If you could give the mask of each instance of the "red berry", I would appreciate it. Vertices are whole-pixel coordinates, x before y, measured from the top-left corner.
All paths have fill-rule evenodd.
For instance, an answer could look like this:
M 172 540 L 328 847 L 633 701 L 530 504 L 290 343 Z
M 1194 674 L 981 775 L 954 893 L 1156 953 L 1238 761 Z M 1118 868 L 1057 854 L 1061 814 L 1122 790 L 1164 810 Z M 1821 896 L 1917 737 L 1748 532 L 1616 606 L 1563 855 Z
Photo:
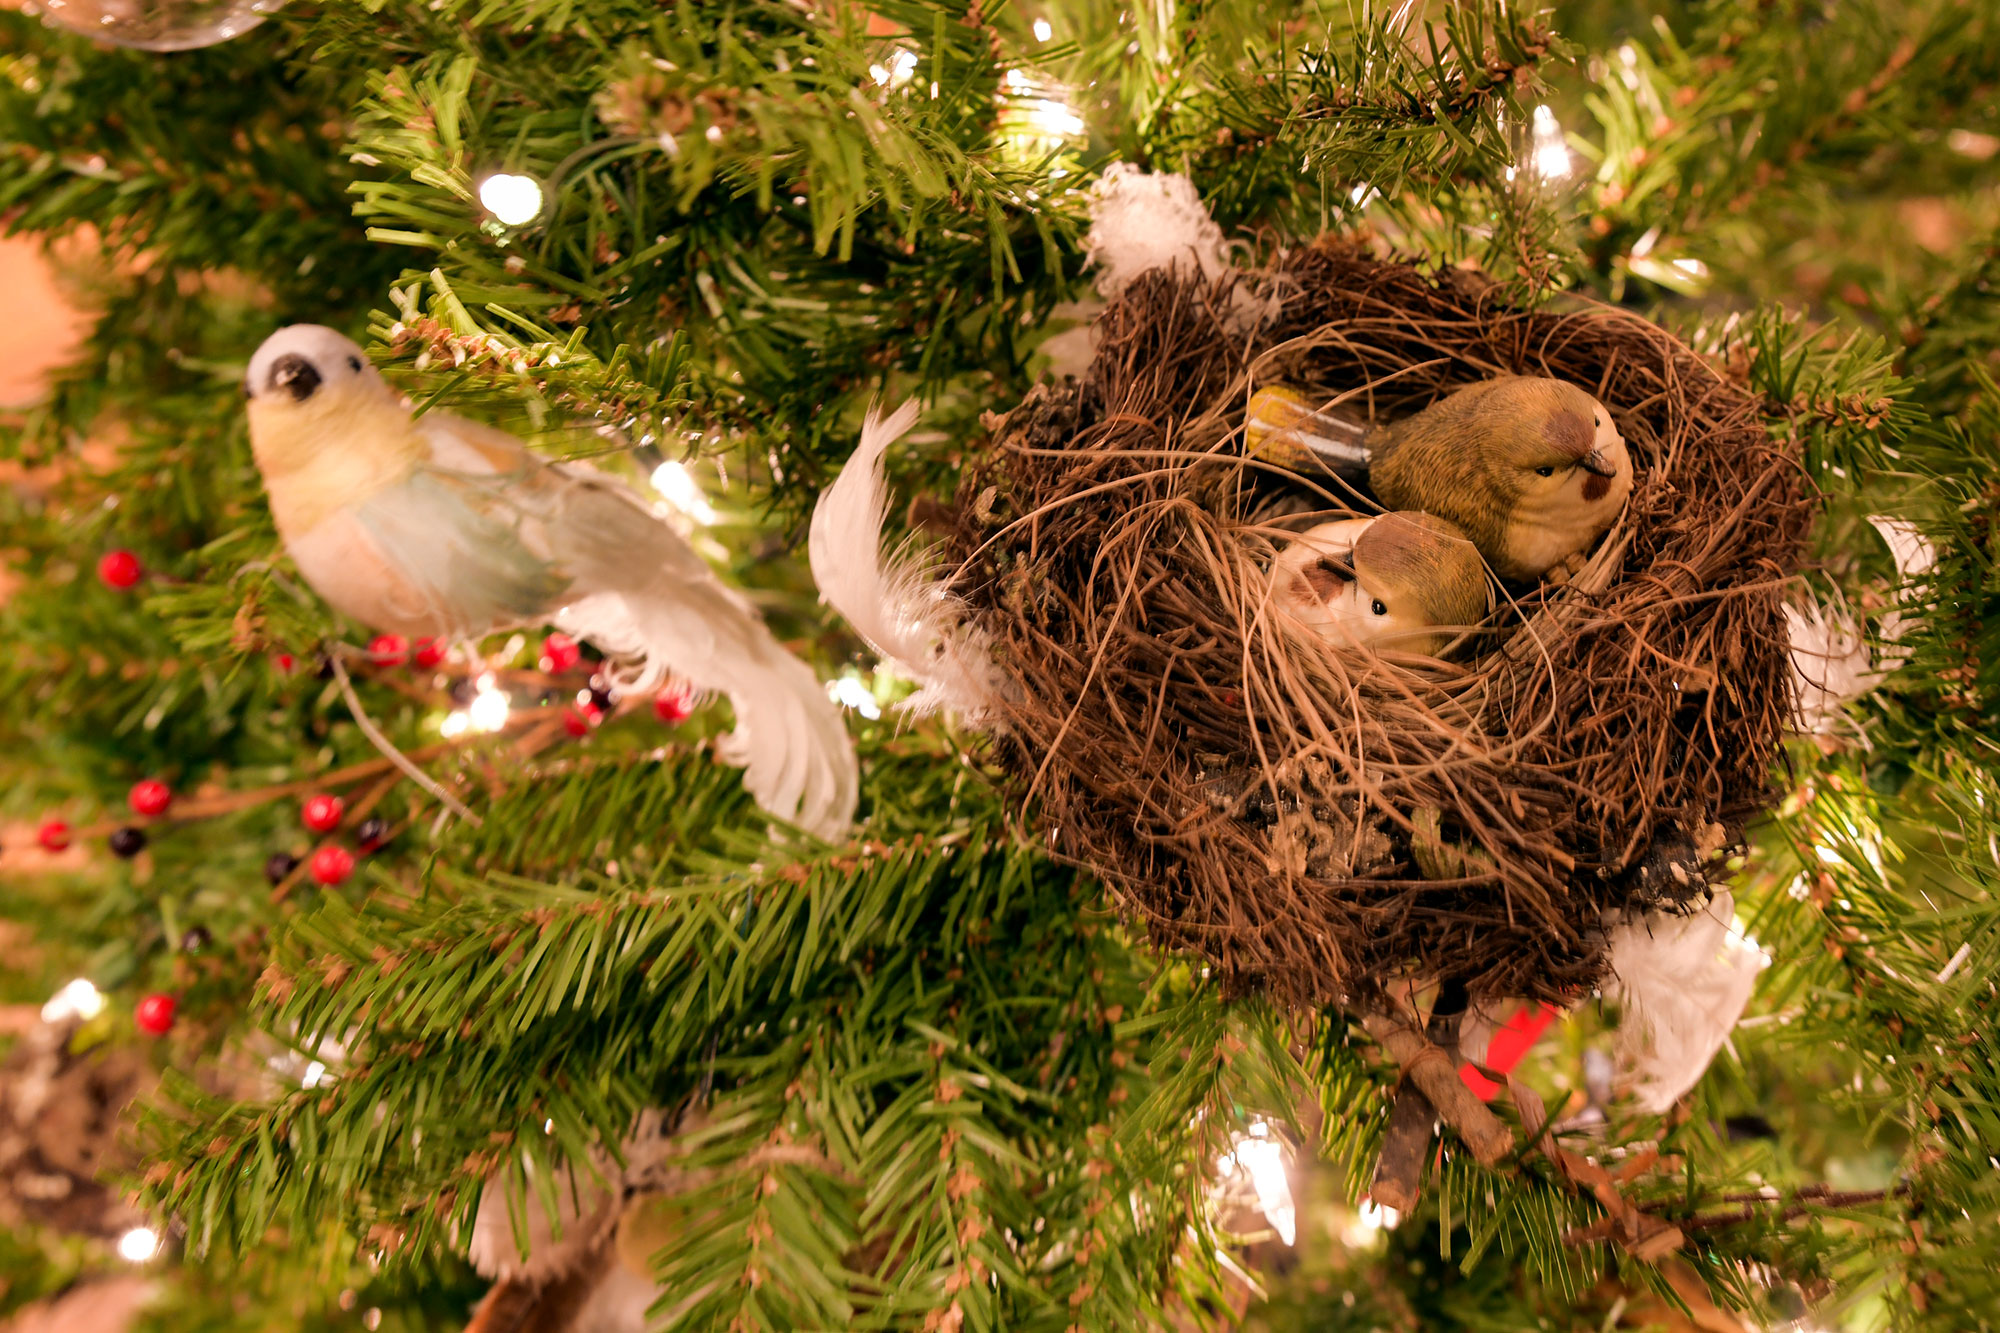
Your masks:
M 177 1001 L 173 996 L 162 993 L 153 993 L 142 998 L 135 1009 L 135 1022 L 142 1031 L 155 1036 L 165 1035 L 172 1028 L 177 1008 Z
M 351 874 L 355 863 L 354 856 L 344 848 L 336 845 L 325 845 L 313 853 L 309 865 L 309 873 L 317 883 L 330 887 L 340 884 Z
M 379 667 L 399 666 L 409 659 L 409 642 L 399 634 L 380 634 L 371 639 L 367 649 L 370 662 Z
M 694 700 L 691 692 L 682 687 L 671 687 L 656 696 L 653 706 L 656 717 L 662 722 L 671 725 L 685 721 L 692 713 Z
M 581 656 L 580 648 L 575 640 L 563 633 L 551 633 L 543 640 L 539 664 L 543 671 L 551 674 L 569 671 L 579 663 Z
M 281 674 L 289 674 L 294 670 L 296 663 L 294 655 L 288 652 L 275 653 L 274 662 L 277 669 Z
M 413 660 L 417 667 L 425 669 L 435 668 L 445 660 L 448 652 L 448 645 L 442 640 L 431 636 L 417 639 L 414 649 Z
M 134 784 L 128 794 L 128 804 L 133 812 L 142 816 L 156 816 L 162 814 L 168 807 L 172 799 L 172 792 L 166 784 L 156 779 L 147 778 Z
M 303 823 L 311 830 L 322 833 L 331 831 L 339 825 L 344 813 L 344 804 L 338 796 L 327 794 L 314 794 L 303 803 L 302 812 Z
M 129 550 L 115 549 L 104 554 L 98 563 L 97 570 L 99 578 L 106 586 L 118 590 L 128 590 L 137 585 L 143 575 L 143 568 L 137 557 Z
M 564 708 L 562 717 L 566 733 L 572 737 L 583 737 L 602 721 L 602 714 L 594 705 L 586 703 L 578 706 Z
M 64 820 L 52 818 L 44 822 L 38 830 L 38 839 L 41 846 L 50 852 L 59 852 L 70 846 L 71 828 Z

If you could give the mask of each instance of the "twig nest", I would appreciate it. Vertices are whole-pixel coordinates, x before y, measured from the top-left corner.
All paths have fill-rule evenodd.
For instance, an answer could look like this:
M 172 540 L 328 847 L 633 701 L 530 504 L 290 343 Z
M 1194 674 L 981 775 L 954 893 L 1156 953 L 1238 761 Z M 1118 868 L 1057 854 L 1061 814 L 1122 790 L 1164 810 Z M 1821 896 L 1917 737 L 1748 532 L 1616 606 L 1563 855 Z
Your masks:
M 1137 281 L 1100 318 L 1098 352 L 1082 380 L 1040 388 L 992 426 L 996 448 L 960 491 L 950 582 L 1008 685 L 994 721 L 997 752 L 1056 853 L 1092 867 L 1162 945 L 1199 952 L 1235 989 L 1266 987 L 1292 1003 L 1372 1002 L 1405 977 L 1452 977 L 1482 996 L 1573 1001 L 1602 977 L 1608 921 L 1700 897 L 1700 857 L 1768 804 L 1793 695 L 1782 591 L 1797 568 L 1813 507 L 1794 446 L 1768 432 L 1759 400 L 1663 330 L 1625 311 L 1579 302 L 1525 311 L 1463 271 L 1431 271 L 1322 243 L 1241 280 L 1275 310 L 1259 330 L 1232 329 L 1237 284 L 1159 272 Z M 1409 418 L 1464 388 L 1509 375 L 1561 380 L 1612 415 L 1597 433 L 1629 453 L 1629 498 L 1594 547 L 1546 580 L 1443 588 L 1455 526 L 1382 513 L 1371 495 L 1273 466 L 1244 442 L 1250 400 L 1274 384 L 1381 424 Z M 1370 518 L 1432 561 L 1409 588 L 1477 624 L 1431 634 L 1438 615 L 1379 636 L 1347 630 L 1370 569 L 1352 522 Z

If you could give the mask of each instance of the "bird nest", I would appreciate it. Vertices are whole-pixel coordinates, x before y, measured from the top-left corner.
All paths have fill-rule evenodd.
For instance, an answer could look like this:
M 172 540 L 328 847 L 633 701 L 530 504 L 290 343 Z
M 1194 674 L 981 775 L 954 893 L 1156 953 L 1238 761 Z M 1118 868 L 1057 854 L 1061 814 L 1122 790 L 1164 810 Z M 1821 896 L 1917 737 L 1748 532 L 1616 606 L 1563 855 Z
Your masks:
M 1673 908 L 1699 897 L 1701 862 L 1770 802 L 1794 693 L 1782 594 L 1799 563 L 1813 507 L 1795 446 L 1768 432 L 1760 400 L 1668 333 L 1628 312 L 1585 303 L 1527 311 L 1461 270 L 1429 271 L 1324 243 L 1283 259 L 1273 270 L 1214 285 L 1152 273 L 1103 312 L 1094 362 L 1082 379 L 1039 388 L 991 426 L 996 446 L 960 488 L 946 568 L 1010 687 L 994 721 L 996 753 L 1056 854 L 1092 868 L 1162 945 L 1198 952 L 1233 990 L 1264 988 L 1293 1003 L 1378 1001 L 1403 979 L 1454 979 L 1478 998 L 1577 999 L 1602 977 L 1605 926 L 1627 910 Z M 1271 613 L 1269 474 L 1243 448 L 1245 405 L 1256 388 L 1282 381 L 1395 420 L 1468 383 L 1503 374 L 1543 375 L 1584 386 L 1609 408 L 1631 451 L 1635 482 L 1628 506 L 1579 571 L 1562 583 L 1495 585 L 1496 612 L 1437 657 L 1316 642 Z M 1266 311 L 1254 333 L 1233 331 L 1261 301 Z M 1342 497 L 1322 488 L 1313 504 L 1338 511 Z

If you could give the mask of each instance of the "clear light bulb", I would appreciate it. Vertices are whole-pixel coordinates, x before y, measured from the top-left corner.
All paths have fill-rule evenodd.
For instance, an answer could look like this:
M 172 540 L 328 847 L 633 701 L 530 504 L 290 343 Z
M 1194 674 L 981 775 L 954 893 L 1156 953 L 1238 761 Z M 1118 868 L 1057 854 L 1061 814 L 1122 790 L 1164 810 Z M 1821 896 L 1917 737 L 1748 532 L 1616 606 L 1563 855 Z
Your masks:
M 478 191 L 481 204 L 499 221 L 510 226 L 518 226 L 533 220 L 541 211 L 543 204 L 543 190 L 534 178 L 516 174 L 496 173 L 482 180 Z
M 1050 40 L 1053 34 L 1052 26 L 1046 18 L 1038 18 L 1033 21 L 1032 27 L 1036 39 L 1041 42 L 1046 42 Z
M 45 1003 L 40 1012 L 42 1020 L 49 1023 L 57 1023 L 73 1017 L 84 1020 L 92 1019 L 105 1008 L 105 997 L 88 979 L 78 978 L 67 983 Z
M 153 1228 L 141 1226 L 130 1229 L 123 1233 L 116 1243 L 116 1249 L 121 1258 L 136 1264 L 145 1263 L 156 1257 L 162 1246 L 162 1238 Z
M 491 673 L 478 678 L 478 691 L 466 710 L 470 729 L 482 732 L 498 732 L 506 726 L 512 704 L 505 692 L 496 688 Z
M 701 487 L 685 464 L 673 459 L 660 464 L 651 474 L 650 481 L 653 488 L 677 510 L 690 519 L 703 526 L 713 525 L 719 516 L 706 499 Z
M 1572 173 L 1573 167 L 1570 153 L 1561 127 L 1552 110 L 1547 105 L 1539 105 L 1533 111 L 1532 134 L 1533 143 L 1531 161 L 1534 171 L 1542 180 L 1552 182 L 1568 178 Z

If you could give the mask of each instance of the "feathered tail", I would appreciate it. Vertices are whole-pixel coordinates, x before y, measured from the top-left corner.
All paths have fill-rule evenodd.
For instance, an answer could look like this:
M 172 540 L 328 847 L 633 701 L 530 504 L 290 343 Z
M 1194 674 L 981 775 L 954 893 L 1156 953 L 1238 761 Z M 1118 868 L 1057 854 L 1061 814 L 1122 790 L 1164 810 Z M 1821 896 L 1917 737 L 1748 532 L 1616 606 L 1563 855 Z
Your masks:
M 586 512 L 564 527 L 580 544 L 569 564 L 579 572 L 575 587 L 592 591 L 573 600 L 554 617 L 558 626 L 622 659 L 620 686 L 639 691 L 657 688 L 670 672 L 699 688 L 729 696 L 738 726 L 717 751 L 725 761 L 745 767 L 744 785 L 766 810 L 824 838 L 837 838 L 851 825 L 858 797 L 858 762 L 841 712 L 811 669 L 777 642 L 753 608 L 719 580 L 679 535 L 637 503 L 623 486 L 573 471 L 571 475 L 589 483 Z
M 883 463 L 885 449 L 914 425 L 920 405 L 912 399 L 885 420 L 873 409 L 865 421 L 859 446 L 833 484 L 820 496 L 811 525 L 809 547 L 811 567 L 824 601 L 833 606 L 874 649 L 918 682 L 922 689 L 904 705 L 917 713 L 948 708 L 976 718 L 1000 697 L 1001 687 L 984 637 L 966 621 L 961 605 L 936 583 L 925 560 L 900 550 L 884 561 L 881 536 L 888 498 Z
M 1610 959 L 1614 980 L 1605 990 L 1623 1005 L 1619 1038 L 1621 1064 L 1638 1075 L 1637 1098 L 1648 1112 L 1664 1112 L 1698 1081 L 1739 1020 L 1767 958 L 1733 929 L 1733 895 L 1718 890 L 1705 908 L 1684 917 L 1655 912 L 1612 929 Z

